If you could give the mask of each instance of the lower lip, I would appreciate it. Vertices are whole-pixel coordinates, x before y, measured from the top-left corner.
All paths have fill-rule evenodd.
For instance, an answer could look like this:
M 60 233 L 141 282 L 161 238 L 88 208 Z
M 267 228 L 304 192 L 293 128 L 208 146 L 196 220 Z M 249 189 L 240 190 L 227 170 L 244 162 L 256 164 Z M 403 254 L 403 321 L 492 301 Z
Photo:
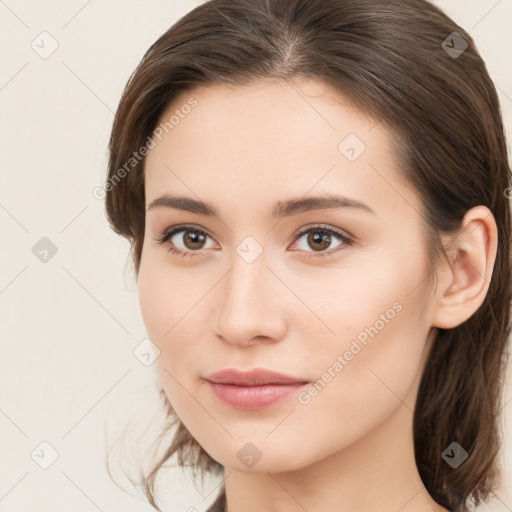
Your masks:
M 280 402 L 297 394 L 300 389 L 308 385 L 308 383 L 292 384 L 274 384 L 255 386 L 241 386 L 216 383 L 208 381 L 213 393 L 223 402 L 235 408 L 249 410 L 257 410 Z

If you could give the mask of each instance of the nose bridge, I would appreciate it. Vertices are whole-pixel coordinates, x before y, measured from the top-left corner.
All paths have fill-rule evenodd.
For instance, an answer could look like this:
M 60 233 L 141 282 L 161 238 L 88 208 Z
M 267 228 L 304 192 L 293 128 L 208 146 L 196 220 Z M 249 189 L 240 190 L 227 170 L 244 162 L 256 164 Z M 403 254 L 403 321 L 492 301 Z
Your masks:
M 231 269 L 221 286 L 219 301 L 216 318 L 217 333 L 232 343 L 247 344 L 254 337 L 276 338 L 281 336 L 283 327 L 283 315 L 281 314 L 276 295 L 276 279 L 272 272 L 267 268 L 267 260 L 264 251 L 254 259 L 247 257 L 247 253 L 242 252 L 245 244 L 241 244 L 233 255 Z

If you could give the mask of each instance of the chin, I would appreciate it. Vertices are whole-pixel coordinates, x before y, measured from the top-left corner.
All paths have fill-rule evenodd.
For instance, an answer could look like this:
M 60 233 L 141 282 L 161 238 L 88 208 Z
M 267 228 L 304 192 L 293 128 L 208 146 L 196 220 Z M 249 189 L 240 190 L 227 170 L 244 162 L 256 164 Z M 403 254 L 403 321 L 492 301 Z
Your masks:
M 298 470 L 309 465 L 313 462 L 312 458 L 306 458 L 304 451 L 298 456 L 296 447 L 283 447 L 282 443 L 276 439 L 277 446 L 273 446 L 268 440 L 264 441 L 255 437 L 255 442 L 248 441 L 246 436 L 243 441 L 235 441 L 226 446 L 221 447 L 218 444 L 210 450 L 206 448 L 205 449 L 212 458 L 225 467 L 238 471 L 261 473 L 265 472 L 274 473 L 283 473 Z

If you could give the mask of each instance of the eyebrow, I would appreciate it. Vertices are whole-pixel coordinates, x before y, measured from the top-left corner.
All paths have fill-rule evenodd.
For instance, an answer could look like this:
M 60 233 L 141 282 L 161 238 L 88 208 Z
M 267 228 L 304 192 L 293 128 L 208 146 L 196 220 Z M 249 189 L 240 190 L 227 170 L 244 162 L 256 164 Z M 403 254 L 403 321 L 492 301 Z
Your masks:
M 292 199 L 284 201 L 280 201 L 276 203 L 271 211 L 271 218 L 276 219 L 316 210 L 353 208 L 362 211 L 376 215 L 375 211 L 366 204 L 362 202 L 336 194 L 329 194 L 320 196 L 311 196 L 307 198 Z M 219 217 L 217 210 L 212 204 L 191 198 L 182 196 L 173 196 L 165 194 L 153 200 L 148 206 L 147 211 L 159 208 L 167 208 L 187 211 L 196 214 L 211 217 Z

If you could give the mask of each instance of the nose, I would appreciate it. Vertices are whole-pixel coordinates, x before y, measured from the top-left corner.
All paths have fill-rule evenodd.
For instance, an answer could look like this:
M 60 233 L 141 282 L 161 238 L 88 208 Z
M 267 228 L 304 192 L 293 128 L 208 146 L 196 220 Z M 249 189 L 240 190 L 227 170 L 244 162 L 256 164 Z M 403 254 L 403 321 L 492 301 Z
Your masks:
M 259 342 L 275 342 L 285 337 L 286 327 L 286 316 L 285 308 L 288 303 L 285 286 L 267 266 L 264 252 L 255 261 L 248 263 L 235 252 L 232 267 L 218 287 L 218 306 L 215 321 L 215 330 L 217 335 L 233 345 L 246 346 Z

